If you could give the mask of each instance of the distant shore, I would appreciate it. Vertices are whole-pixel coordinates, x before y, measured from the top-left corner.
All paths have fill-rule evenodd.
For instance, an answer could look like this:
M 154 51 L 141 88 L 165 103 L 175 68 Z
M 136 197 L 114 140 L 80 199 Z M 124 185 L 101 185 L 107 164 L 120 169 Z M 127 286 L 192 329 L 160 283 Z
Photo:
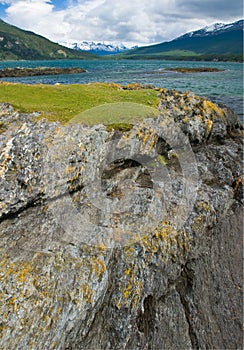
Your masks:
M 35 68 L 8 68 L 0 70 L 0 78 L 11 77 L 16 77 L 35 76 L 50 75 L 71 74 L 77 74 L 86 72 L 87 71 L 81 68 L 65 68 L 45 67 L 37 67 Z

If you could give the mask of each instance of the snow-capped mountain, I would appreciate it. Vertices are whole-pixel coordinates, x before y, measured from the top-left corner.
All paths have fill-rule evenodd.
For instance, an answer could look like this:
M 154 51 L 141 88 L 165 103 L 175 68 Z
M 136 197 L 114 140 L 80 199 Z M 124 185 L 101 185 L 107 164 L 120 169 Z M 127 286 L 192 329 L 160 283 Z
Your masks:
M 220 60 L 243 61 L 243 19 L 232 23 L 227 24 L 217 23 L 198 30 L 187 33 L 171 41 L 149 46 L 141 47 L 137 49 L 129 51 L 123 54 L 124 58 L 132 57 L 138 59 L 152 59 L 150 58 L 161 59 L 210 60 L 218 61 Z
M 119 53 L 124 52 L 132 48 L 136 48 L 135 46 L 133 47 L 128 47 L 121 43 L 117 43 L 115 44 L 107 42 L 93 42 L 84 41 L 80 42 L 66 42 L 58 43 L 69 48 L 81 51 L 87 51 L 87 52 L 99 55 L 106 55 L 115 54 Z
M 243 30 L 243 20 L 239 20 L 239 21 L 229 24 L 220 23 L 216 23 L 209 26 L 207 26 L 198 30 L 187 33 L 174 40 L 177 40 L 192 37 L 198 37 L 211 36 L 218 35 L 225 32 L 225 33 L 229 31 L 239 30 L 241 27 Z

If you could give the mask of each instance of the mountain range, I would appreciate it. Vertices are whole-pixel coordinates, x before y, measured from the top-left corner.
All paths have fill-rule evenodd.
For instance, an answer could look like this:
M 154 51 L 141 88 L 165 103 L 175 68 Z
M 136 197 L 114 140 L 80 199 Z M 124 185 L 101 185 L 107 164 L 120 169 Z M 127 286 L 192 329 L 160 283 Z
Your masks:
M 122 44 L 115 44 L 102 42 L 91 42 L 85 41 L 73 43 L 68 42 L 64 42 L 60 45 L 32 32 L 23 30 L 8 24 L 0 19 L 0 60 L 30 60 L 63 59 L 92 59 L 107 55 L 111 58 L 122 59 L 161 59 L 184 60 L 220 60 L 243 61 L 243 20 L 228 24 L 217 23 L 192 32 L 187 33 L 171 41 L 149 46 L 129 48 Z
M 106 42 L 95 42 L 91 41 L 91 42 L 87 41 L 84 41 L 80 42 L 60 42 L 58 43 L 69 48 L 81 51 L 86 51 L 93 54 L 103 56 L 121 53 L 129 50 L 137 48 L 139 46 L 129 47 L 126 46 L 122 43 L 115 43 L 117 44 Z
M 87 52 L 83 52 L 75 50 L 70 49 L 53 42 L 43 37 L 32 32 L 23 30 L 16 27 L 8 24 L 0 19 L 0 60 L 35 60 L 58 59 L 91 59 L 95 57 L 91 54 Z
M 123 58 L 140 59 L 180 59 L 187 60 L 185 59 L 200 60 L 232 60 L 243 61 L 243 20 L 240 20 L 233 23 L 227 24 L 217 23 L 192 32 L 187 33 L 171 41 L 149 46 L 141 47 L 129 51 L 123 54 Z

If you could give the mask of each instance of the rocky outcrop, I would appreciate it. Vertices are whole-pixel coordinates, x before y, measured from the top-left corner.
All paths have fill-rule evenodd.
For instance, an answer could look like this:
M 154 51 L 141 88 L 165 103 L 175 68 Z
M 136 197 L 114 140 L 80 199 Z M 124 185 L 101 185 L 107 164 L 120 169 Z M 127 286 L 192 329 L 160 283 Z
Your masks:
M 176 67 L 175 68 L 171 68 L 163 69 L 167 71 L 172 71 L 182 73 L 195 73 L 212 72 L 221 72 L 225 70 L 221 69 L 210 67 Z
M 45 67 L 39 67 L 35 68 L 8 68 L 0 70 L 0 78 L 11 77 L 18 77 L 33 76 L 52 75 L 69 74 L 73 74 L 84 73 L 85 71 L 84 69 L 80 68 L 65 68 Z
M 0 203 L 1 267 L 0 271 L 1 349 L 219 349 L 242 349 L 242 205 L 242 147 L 241 126 L 234 114 L 190 93 L 182 94 L 161 89 L 160 115 L 154 119 L 147 119 L 125 132 L 109 131 L 102 125 L 88 127 L 72 123 L 65 126 L 36 119 L 34 115 L 18 114 L 10 105 L 2 104 L 0 118 L 0 174 L 1 178 Z

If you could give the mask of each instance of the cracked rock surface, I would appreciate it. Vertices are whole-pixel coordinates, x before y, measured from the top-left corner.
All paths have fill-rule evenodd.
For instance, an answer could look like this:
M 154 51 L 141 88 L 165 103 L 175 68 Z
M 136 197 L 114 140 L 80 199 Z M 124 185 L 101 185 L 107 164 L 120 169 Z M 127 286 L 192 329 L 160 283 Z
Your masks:
M 146 119 L 127 132 L 109 131 L 102 125 L 87 127 L 76 124 L 63 125 L 36 119 L 36 115 L 20 114 L 7 104 L 0 104 L 0 316 L 0 349 L 69 349 L 73 350 L 132 349 L 242 349 L 242 287 L 243 221 L 242 128 L 236 116 L 227 108 L 222 108 L 190 93 L 183 94 L 162 89 L 158 118 Z

